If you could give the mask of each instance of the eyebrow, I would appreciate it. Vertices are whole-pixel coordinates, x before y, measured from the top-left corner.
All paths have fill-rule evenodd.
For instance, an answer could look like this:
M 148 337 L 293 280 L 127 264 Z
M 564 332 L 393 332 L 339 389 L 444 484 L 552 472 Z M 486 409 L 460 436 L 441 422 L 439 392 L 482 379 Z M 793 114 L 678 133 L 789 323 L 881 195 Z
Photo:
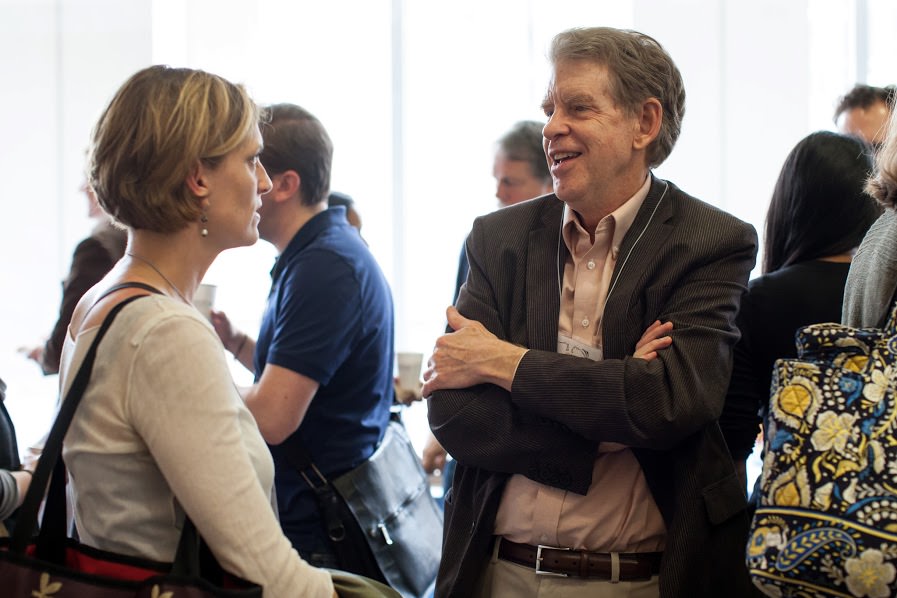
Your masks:
M 593 95 L 586 92 L 576 92 L 561 98 L 560 99 L 560 103 L 565 104 L 582 103 L 591 105 L 596 101 Z M 555 105 L 555 102 L 551 98 L 551 92 L 549 91 L 546 95 L 541 104 L 543 112 L 547 107 Z
M 589 104 L 594 103 L 594 96 L 591 94 L 583 92 L 579 92 L 570 95 L 562 99 L 563 102 L 567 104 L 574 103 L 582 103 Z

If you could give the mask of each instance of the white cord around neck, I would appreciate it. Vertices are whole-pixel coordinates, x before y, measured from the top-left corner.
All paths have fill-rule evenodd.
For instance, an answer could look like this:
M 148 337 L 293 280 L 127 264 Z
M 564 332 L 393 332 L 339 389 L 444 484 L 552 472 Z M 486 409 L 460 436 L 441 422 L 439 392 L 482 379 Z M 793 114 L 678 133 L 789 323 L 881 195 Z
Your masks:
M 663 191 L 652 211 L 646 223 L 629 249 L 619 268 L 616 268 L 616 276 L 612 279 L 612 283 L 605 298 L 603 309 L 607 304 L 608 299 L 615 288 L 627 263 L 635 248 L 644 235 L 652 221 L 662 201 L 665 197 L 669 188 L 669 182 L 663 181 L 665 186 Z M 563 240 L 564 210 L 563 210 L 560 224 L 556 260 L 558 292 L 559 299 L 562 299 L 562 282 L 563 278 L 561 270 L 561 244 Z

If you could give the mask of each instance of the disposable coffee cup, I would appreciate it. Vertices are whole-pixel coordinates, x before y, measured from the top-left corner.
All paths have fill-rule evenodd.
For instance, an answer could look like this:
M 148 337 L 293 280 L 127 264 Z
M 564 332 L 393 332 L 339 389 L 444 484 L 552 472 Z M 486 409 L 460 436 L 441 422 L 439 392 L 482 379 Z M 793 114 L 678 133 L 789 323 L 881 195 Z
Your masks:
M 217 285 L 207 284 L 200 284 L 195 293 L 193 299 L 193 306 L 207 319 L 211 320 L 211 311 L 214 306 L 217 289 Z
M 423 354 L 414 352 L 397 352 L 397 358 L 400 388 L 408 390 L 417 390 L 420 385 L 420 381 L 423 358 Z

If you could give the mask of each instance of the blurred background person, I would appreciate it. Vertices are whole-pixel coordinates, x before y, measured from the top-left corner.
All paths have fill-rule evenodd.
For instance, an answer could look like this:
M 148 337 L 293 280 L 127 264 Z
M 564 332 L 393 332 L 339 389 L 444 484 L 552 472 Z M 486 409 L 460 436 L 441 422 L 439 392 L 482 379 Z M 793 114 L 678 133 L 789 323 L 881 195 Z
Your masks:
M 741 337 L 734 350 L 734 365 L 725 407 L 720 424 L 743 484 L 747 485 L 746 460 L 752 451 L 768 404 L 773 367 L 775 359 L 796 357 L 795 334 L 799 328 L 813 323 L 839 321 L 845 283 L 853 254 L 866 232 L 880 213 L 880 207 L 863 190 L 872 168 L 871 158 L 862 140 L 831 132 L 816 132 L 801 140 L 787 156 L 776 183 L 767 213 L 763 249 L 762 276 L 750 281 L 748 292 L 743 298 L 738 318 Z
M 896 86 L 878 87 L 862 84 L 857 84 L 847 93 L 839 99 L 834 115 L 834 121 L 840 132 L 858 137 L 874 147 L 879 147 L 884 139 L 886 132 L 886 125 L 890 114 L 891 100 L 897 90 Z
M 6 383 L 0 378 L 0 537 L 6 537 L 11 531 L 11 526 L 15 522 L 10 518 L 23 501 L 31 482 L 32 470 L 23 468 L 20 462 L 14 425 L 5 407 Z
M 99 206 L 95 194 L 86 181 L 81 188 L 88 201 L 88 217 L 97 222 L 89 236 L 77 245 L 73 255 L 69 272 L 62 284 L 62 297 L 57 320 L 44 345 L 23 349 L 27 356 L 38 364 L 45 375 L 58 374 L 62 347 L 71 317 L 77 303 L 85 292 L 102 279 L 123 255 L 127 238 L 125 230 L 113 225 L 108 217 Z
M 345 208 L 346 219 L 360 234 L 362 226 L 362 221 L 359 213 L 355 205 L 354 199 L 347 194 L 335 191 L 331 191 L 328 196 L 328 207 L 341 206 Z
M 543 147 L 542 122 L 527 120 L 517 122 L 497 140 L 493 165 L 493 175 L 500 207 L 505 207 L 552 192 L 552 181 Z M 438 471 L 442 473 L 444 494 L 450 488 L 455 464 L 431 432 L 423 449 L 422 461 L 425 471 L 430 474 Z M 462 245 L 452 304 L 456 302 L 462 285 L 466 282 L 469 266 L 466 253 L 466 246 Z
M 497 141 L 492 173 L 496 183 L 496 194 L 500 207 L 505 207 L 552 192 L 552 182 L 542 144 L 542 129 L 545 124 L 537 121 L 518 121 Z M 462 245 L 453 300 L 453 304 L 457 299 L 461 286 L 466 280 L 469 267 L 465 246 Z

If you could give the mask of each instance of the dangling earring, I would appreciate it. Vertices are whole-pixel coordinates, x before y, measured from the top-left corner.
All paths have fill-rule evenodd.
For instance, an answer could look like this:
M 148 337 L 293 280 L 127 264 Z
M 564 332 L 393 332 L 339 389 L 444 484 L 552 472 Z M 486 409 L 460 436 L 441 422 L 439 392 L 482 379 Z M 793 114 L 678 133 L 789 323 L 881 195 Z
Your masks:
M 206 225 L 208 221 L 207 215 L 203 212 L 200 219 L 202 226 L 200 233 L 202 237 L 207 237 L 209 232 Z

